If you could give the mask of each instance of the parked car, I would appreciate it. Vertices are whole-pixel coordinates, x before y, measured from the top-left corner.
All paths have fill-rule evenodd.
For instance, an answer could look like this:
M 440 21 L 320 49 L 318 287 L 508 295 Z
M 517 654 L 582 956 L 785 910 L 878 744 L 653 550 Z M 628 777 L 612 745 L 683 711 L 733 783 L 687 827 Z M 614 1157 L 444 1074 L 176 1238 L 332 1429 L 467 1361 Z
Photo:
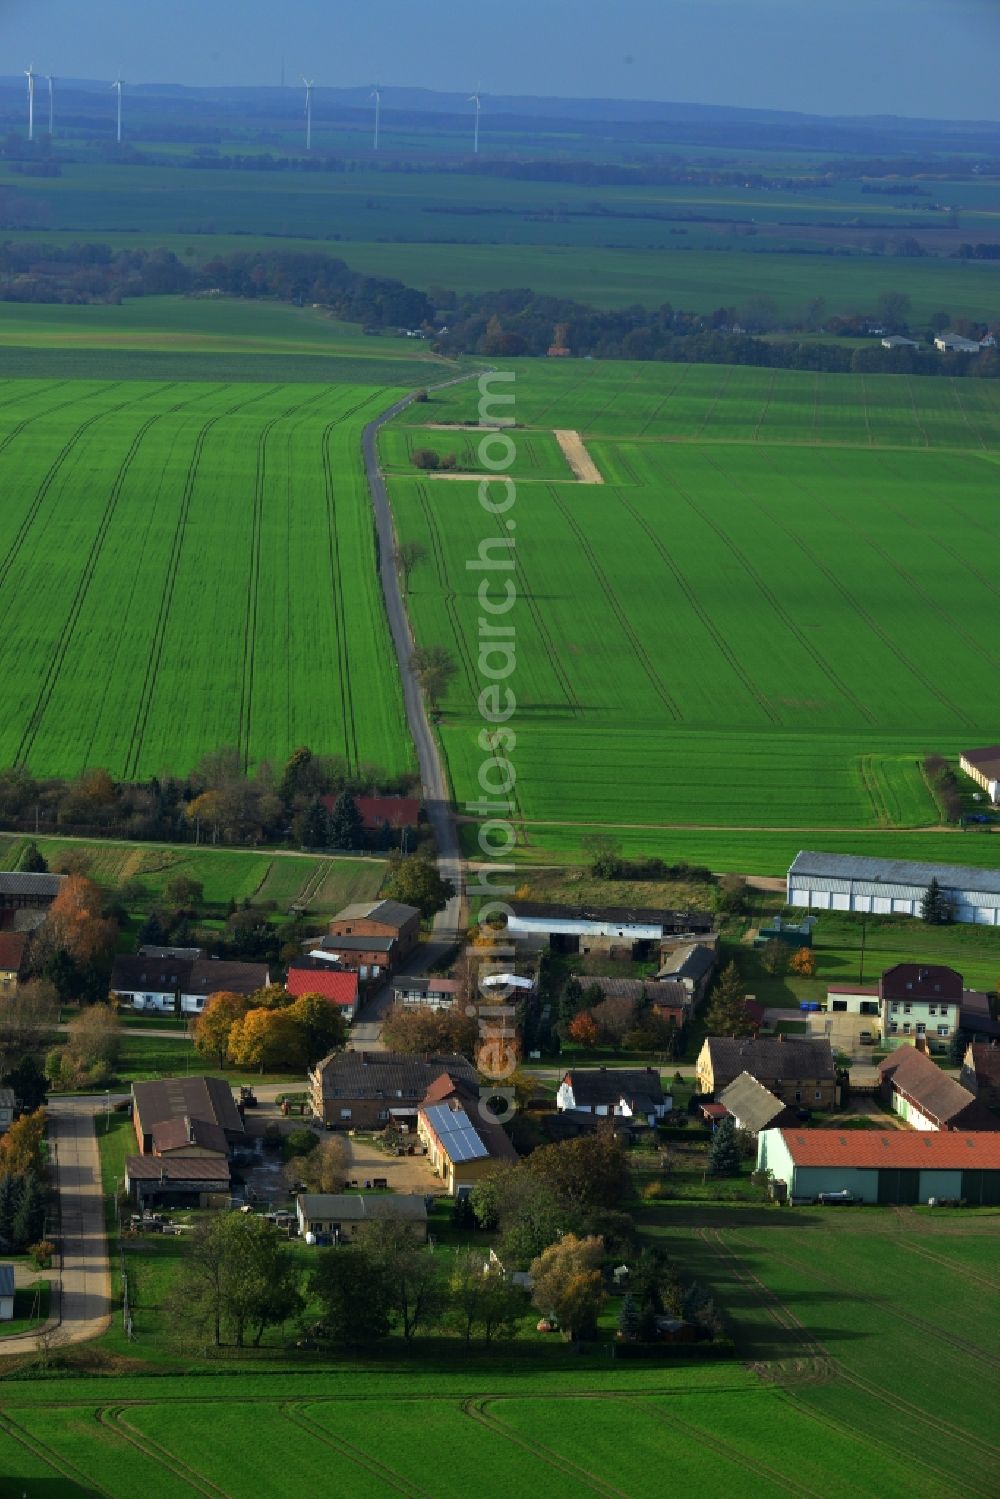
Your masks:
M 873 1046 L 875 1043 L 875 1036 L 869 1031 L 861 1031 L 859 1034 L 859 1044 L 867 1046 Z

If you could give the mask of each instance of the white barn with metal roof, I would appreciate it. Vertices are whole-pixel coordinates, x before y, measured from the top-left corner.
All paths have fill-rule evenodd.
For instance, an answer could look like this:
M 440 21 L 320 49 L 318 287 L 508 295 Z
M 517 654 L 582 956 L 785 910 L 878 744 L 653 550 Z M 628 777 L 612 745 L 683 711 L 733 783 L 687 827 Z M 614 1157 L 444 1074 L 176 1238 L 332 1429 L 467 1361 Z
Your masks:
M 787 902 L 791 906 L 820 910 L 846 911 L 881 915 L 896 914 L 920 918 L 922 902 L 932 879 L 936 879 L 951 909 L 954 922 L 1000 926 L 1000 870 L 932 862 L 892 860 L 800 850 L 789 869 L 787 879 Z

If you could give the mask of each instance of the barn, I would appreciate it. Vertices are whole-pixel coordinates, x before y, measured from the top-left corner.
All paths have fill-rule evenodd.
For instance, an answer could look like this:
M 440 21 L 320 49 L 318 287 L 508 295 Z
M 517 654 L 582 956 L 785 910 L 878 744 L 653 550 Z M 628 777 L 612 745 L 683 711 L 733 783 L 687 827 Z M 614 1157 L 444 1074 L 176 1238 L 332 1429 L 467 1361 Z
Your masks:
M 1000 1132 L 922 1132 L 897 1130 L 767 1129 L 758 1136 L 758 1168 L 772 1171 L 775 1179 L 786 1183 L 789 1200 L 812 1201 L 824 1194 L 850 1193 L 859 1202 L 886 1205 L 926 1204 L 931 1199 L 960 1201 L 972 1206 L 1000 1206 Z
M 815 909 L 920 917 L 922 902 L 931 881 L 936 879 L 956 922 L 1000 926 L 1000 871 L 951 864 L 897 860 L 807 851 L 799 851 L 787 874 L 787 902 L 791 906 Z

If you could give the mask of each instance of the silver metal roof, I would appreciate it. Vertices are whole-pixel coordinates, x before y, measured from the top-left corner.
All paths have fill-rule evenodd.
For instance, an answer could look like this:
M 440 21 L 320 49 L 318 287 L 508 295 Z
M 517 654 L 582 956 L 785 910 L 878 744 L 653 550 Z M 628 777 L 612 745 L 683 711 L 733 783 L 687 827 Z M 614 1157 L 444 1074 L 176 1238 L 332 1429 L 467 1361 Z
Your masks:
M 955 864 L 886 859 L 800 850 L 789 869 L 789 879 L 807 880 L 814 889 L 837 889 L 839 882 L 864 883 L 872 887 L 860 893 L 895 894 L 901 898 L 912 897 L 913 890 L 923 891 L 934 878 L 946 890 L 1000 896 L 1000 870 Z
M 489 1156 L 489 1150 L 473 1127 L 464 1110 L 450 1108 L 445 1104 L 424 1107 L 423 1113 L 453 1163 L 457 1163 Z

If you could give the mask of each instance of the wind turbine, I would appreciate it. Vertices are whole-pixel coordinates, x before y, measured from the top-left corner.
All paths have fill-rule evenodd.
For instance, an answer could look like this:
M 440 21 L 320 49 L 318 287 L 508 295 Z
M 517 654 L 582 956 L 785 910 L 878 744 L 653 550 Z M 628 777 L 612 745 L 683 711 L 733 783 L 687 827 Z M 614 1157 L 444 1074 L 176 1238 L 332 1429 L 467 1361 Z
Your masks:
M 479 154 L 480 130 L 481 100 L 481 85 L 477 85 L 477 89 L 467 102 L 473 102 L 475 106 L 474 147 L 474 154 Z
M 24 72 L 27 80 L 28 106 L 28 141 L 34 141 L 34 114 L 35 82 L 36 76 L 33 70 L 33 64 Z
M 377 85 L 370 96 L 375 100 L 375 112 L 374 131 L 373 148 L 377 153 L 380 143 L 381 91 Z
M 53 75 L 44 75 L 48 86 L 48 133 L 51 139 L 54 135 L 54 79 Z
M 303 75 L 302 79 L 306 92 L 305 106 L 306 128 L 306 151 L 311 150 L 312 128 L 312 95 L 315 81 L 306 79 Z
M 120 74 L 111 86 L 111 91 L 117 93 L 116 126 L 116 140 L 120 144 L 122 140 L 122 113 L 123 81 Z

